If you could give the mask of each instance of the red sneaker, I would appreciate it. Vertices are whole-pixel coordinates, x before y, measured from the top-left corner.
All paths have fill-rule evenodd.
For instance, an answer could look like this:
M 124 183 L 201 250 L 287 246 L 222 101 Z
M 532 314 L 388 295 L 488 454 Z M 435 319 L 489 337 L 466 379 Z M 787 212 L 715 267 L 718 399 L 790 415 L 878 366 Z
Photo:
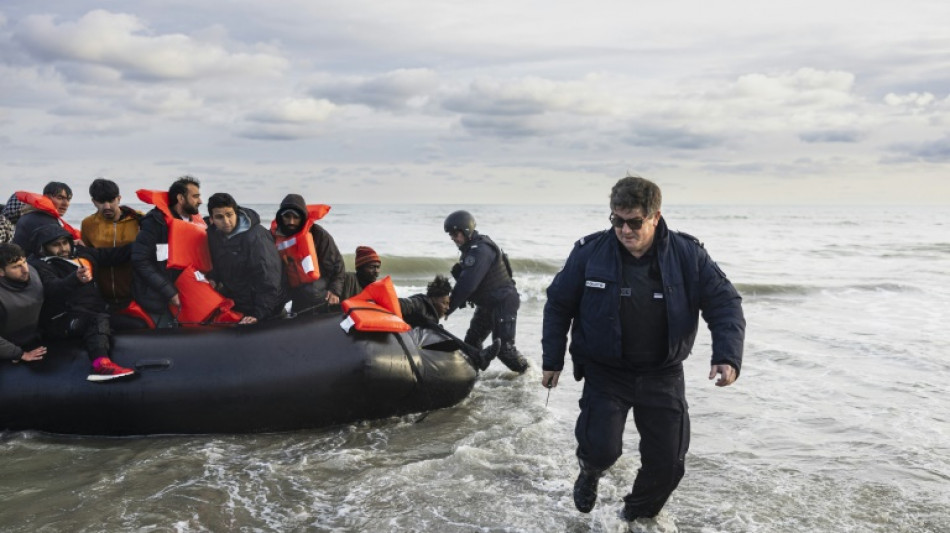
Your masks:
M 134 370 L 122 367 L 116 364 L 109 357 L 99 357 L 93 363 L 93 370 L 86 379 L 94 382 L 102 382 L 121 378 L 131 376 L 135 374 Z

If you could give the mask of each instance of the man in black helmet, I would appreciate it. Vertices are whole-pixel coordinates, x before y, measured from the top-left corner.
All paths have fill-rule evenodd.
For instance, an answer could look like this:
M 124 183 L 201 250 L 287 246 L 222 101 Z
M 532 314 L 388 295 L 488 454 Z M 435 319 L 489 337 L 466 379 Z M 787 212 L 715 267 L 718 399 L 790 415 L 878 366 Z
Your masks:
M 529 364 L 515 347 L 515 336 L 517 313 L 520 303 L 520 297 L 516 289 L 507 255 L 488 237 L 477 232 L 474 218 L 468 211 L 455 211 L 445 219 L 444 229 L 461 252 L 460 261 L 451 269 L 456 284 L 451 294 L 448 312 L 461 308 L 468 302 L 474 303 L 476 309 L 465 337 L 465 342 L 479 348 L 490 333 L 493 339 L 492 345 L 481 351 L 479 365 L 482 370 L 486 370 L 492 359 L 497 356 L 509 369 L 523 374 Z

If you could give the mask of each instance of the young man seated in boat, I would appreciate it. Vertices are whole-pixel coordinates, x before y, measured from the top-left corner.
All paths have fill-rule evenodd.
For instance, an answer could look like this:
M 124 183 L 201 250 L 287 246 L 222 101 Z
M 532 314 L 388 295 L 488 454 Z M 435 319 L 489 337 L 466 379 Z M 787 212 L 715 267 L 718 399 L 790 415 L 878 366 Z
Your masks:
M 47 202 L 45 207 L 39 202 L 28 198 L 22 209 L 22 214 L 15 223 L 15 231 L 12 242 L 18 245 L 24 250 L 28 250 L 32 244 L 32 235 L 36 228 L 47 225 L 59 225 L 61 220 L 67 213 L 73 194 L 71 188 L 65 183 L 52 181 L 46 184 L 42 193 L 52 203 L 52 209 Z M 46 200 L 36 195 L 37 200 Z
M 41 360 L 47 351 L 46 347 L 40 345 L 38 325 L 43 299 L 43 286 L 39 277 L 28 264 L 23 249 L 18 245 L 11 243 L 2 243 L 0 247 L 0 360 L 31 362 Z
M 345 273 L 343 281 L 343 291 L 340 296 L 341 300 L 345 300 L 360 293 L 370 284 L 376 281 L 380 275 L 381 261 L 379 256 L 374 249 L 368 246 L 358 246 L 355 253 L 355 265 L 356 269 L 355 273 L 351 272 Z
M 281 203 L 271 226 L 271 231 L 283 264 L 289 287 L 289 298 L 292 302 L 291 312 L 296 313 L 320 313 L 329 311 L 331 306 L 339 306 L 343 290 L 344 262 L 338 248 L 329 232 L 316 222 L 329 211 L 329 206 L 316 204 L 308 205 L 300 194 L 288 194 Z
M 449 306 L 452 287 L 446 276 L 438 275 L 427 286 L 426 293 L 416 294 L 406 298 L 400 298 L 399 302 L 404 321 L 413 327 L 419 327 L 436 324 L 446 316 Z
M 96 383 L 132 376 L 135 372 L 114 363 L 110 358 L 112 321 L 108 311 L 108 307 L 94 279 L 94 273 L 101 265 L 105 266 L 127 262 L 130 255 L 130 245 L 118 248 L 94 249 L 83 246 L 74 247 L 71 235 L 64 229 L 58 225 L 38 227 L 33 233 L 34 253 L 28 262 L 42 280 L 44 297 L 40 319 L 42 331 L 45 337 L 63 339 L 81 339 L 92 363 L 92 370 L 87 379 Z
M 282 265 L 272 236 L 260 223 L 259 215 L 251 209 L 238 206 L 233 197 L 226 193 L 215 193 L 208 200 L 208 209 L 212 225 L 208 231 L 208 244 L 214 270 L 207 275 L 219 293 L 235 301 L 234 310 L 245 315 L 238 323 L 249 324 L 281 315 L 286 300 L 283 285 Z

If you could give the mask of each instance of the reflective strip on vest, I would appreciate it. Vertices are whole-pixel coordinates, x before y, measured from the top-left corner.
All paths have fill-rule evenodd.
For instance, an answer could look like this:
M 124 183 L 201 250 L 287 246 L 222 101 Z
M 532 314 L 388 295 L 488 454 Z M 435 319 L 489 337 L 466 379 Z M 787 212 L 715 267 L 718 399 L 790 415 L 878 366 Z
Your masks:
M 297 241 L 296 237 L 292 237 L 276 244 L 278 250 L 284 250 L 288 248 L 292 247 L 296 245 Z
M 312 256 L 308 255 L 303 259 L 301 261 L 301 266 L 305 273 L 309 274 L 315 271 L 315 267 Z

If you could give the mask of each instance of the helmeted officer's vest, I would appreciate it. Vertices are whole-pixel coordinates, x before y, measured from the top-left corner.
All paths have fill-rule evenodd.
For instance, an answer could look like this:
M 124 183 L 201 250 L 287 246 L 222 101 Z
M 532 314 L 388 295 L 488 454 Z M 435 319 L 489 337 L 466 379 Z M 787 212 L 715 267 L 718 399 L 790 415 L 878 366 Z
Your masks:
M 499 288 L 507 286 L 513 286 L 514 282 L 510 265 L 507 255 L 486 235 L 479 234 L 466 244 L 460 260 L 462 264 L 472 248 L 477 245 L 487 245 L 493 249 L 496 253 L 496 257 L 494 262 L 485 275 L 481 282 L 472 294 L 469 299 L 477 303 L 482 296 L 486 295 Z
M 272 221 L 270 230 L 275 239 L 275 243 L 285 269 L 290 287 L 296 287 L 314 282 L 320 279 L 319 260 L 312 234 L 310 230 L 314 223 L 325 216 L 330 211 L 330 206 L 321 204 L 307 205 L 307 219 L 302 225 L 302 229 L 290 236 L 281 235 L 278 230 L 277 220 Z

